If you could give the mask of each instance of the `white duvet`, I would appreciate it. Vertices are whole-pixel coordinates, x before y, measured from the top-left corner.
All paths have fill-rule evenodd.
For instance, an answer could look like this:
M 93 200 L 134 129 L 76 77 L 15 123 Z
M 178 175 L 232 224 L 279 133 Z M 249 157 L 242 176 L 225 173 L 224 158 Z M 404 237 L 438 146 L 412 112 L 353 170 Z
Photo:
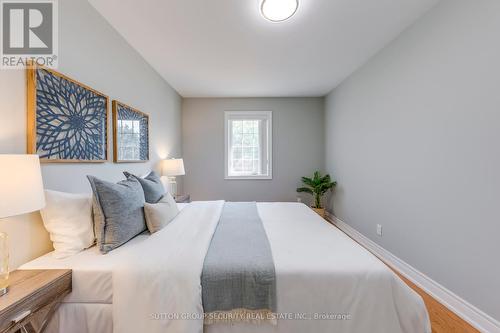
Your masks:
M 277 325 L 264 324 L 218 324 L 203 327 L 200 278 L 203 262 L 223 207 L 224 201 L 209 202 L 194 202 L 184 207 L 178 216 L 164 229 L 152 235 L 141 235 L 106 255 L 100 255 L 95 247 L 63 260 L 54 259 L 49 254 L 23 266 L 24 269 L 48 268 L 74 268 L 73 293 L 66 300 L 61 310 L 65 317 L 59 319 L 56 331 L 66 333 L 78 328 L 77 332 L 108 333 L 112 326 L 115 333 L 202 333 L 329 333 L 333 332 L 354 333 L 414 333 L 431 332 L 427 311 L 421 298 L 380 261 L 336 228 L 322 219 L 302 203 L 258 203 L 257 207 L 270 243 L 276 270 L 278 318 Z M 86 311 L 85 305 L 93 305 L 93 311 Z
M 204 259 L 224 205 L 223 200 L 214 202 L 196 202 L 184 208 L 174 220 L 163 229 L 151 235 L 147 242 L 138 243 L 115 250 L 123 252 L 131 262 L 114 267 L 113 278 L 113 322 L 114 332 L 119 333 L 133 332 L 164 333 L 203 332 L 203 310 L 201 302 L 201 289 L 200 280 Z
M 258 210 L 271 245 L 277 276 L 278 325 L 274 326 L 269 324 L 218 324 L 204 327 L 206 333 L 260 332 L 287 333 L 322 332 L 383 333 L 402 332 L 415 333 L 430 332 L 429 319 L 422 299 L 375 257 L 334 227 L 324 221 L 304 205 L 293 203 L 258 203 Z M 177 218 L 163 230 L 150 236 L 147 242 L 125 246 L 117 250 L 130 259 L 128 264 L 115 267 L 113 274 L 113 326 L 116 333 L 136 332 L 163 333 L 202 333 L 203 329 L 200 279 L 204 258 L 223 207 L 223 201 L 210 202 L 195 202 L 185 208 Z

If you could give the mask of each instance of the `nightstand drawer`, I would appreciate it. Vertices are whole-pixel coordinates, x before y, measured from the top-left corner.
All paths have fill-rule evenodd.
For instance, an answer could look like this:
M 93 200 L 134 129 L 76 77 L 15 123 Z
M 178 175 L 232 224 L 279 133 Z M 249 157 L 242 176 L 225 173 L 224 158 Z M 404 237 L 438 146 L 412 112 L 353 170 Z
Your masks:
M 10 332 L 16 330 L 36 317 L 45 312 L 49 313 L 53 311 L 59 302 L 71 291 L 72 285 L 72 277 L 71 270 L 19 270 L 12 272 L 9 282 L 9 292 L 5 295 L 0 297 L 0 332 Z M 17 319 L 17 324 L 12 320 Z M 44 325 L 43 321 L 40 325 Z

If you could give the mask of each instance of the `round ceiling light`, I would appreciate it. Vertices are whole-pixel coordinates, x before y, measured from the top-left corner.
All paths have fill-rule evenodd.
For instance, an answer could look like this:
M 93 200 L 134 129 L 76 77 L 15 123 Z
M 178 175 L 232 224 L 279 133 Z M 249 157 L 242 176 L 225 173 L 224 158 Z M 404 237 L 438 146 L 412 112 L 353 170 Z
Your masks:
M 297 10 L 298 6 L 298 0 L 263 0 L 261 4 L 261 13 L 263 17 L 269 20 L 274 22 L 278 22 L 286 20 L 293 16 Z

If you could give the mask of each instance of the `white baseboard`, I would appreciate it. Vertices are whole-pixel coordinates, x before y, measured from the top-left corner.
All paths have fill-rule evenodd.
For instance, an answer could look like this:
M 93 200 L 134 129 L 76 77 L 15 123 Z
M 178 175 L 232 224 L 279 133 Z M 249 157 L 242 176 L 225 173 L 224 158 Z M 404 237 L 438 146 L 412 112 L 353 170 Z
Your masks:
M 399 272 L 405 277 L 463 319 L 482 332 L 495 333 L 500 333 L 500 322 L 490 316 L 477 308 L 408 264 L 380 246 L 366 237 L 350 226 L 330 213 L 326 213 L 329 220 L 349 236 L 362 245 L 380 259 Z

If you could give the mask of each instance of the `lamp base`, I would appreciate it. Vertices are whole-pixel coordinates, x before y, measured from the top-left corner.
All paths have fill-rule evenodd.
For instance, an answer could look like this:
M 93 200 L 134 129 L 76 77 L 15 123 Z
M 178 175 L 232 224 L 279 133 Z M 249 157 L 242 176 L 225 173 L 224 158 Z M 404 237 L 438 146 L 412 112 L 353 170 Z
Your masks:
M 177 192 L 177 186 L 176 177 L 168 177 L 169 183 L 170 193 L 174 198 L 178 195 Z
M 0 297 L 8 293 L 8 287 L 3 287 L 5 288 L 0 288 Z

